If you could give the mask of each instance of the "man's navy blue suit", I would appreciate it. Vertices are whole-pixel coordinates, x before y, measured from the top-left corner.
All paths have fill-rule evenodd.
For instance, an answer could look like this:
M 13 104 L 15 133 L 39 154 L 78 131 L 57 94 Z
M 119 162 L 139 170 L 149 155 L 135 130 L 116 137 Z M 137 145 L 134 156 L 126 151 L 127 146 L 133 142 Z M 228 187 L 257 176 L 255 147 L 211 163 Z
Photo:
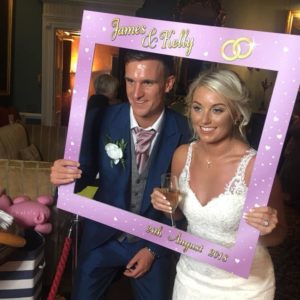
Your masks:
M 167 300 L 167 293 L 160 291 L 171 277 L 170 272 L 170 250 L 140 238 L 138 242 L 131 243 L 126 240 L 119 242 L 118 238 L 123 233 L 116 229 L 90 220 L 85 220 L 79 256 L 77 277 L 73 299 L 101 299 L 92 291 L 93 287 L 106 289 L 113 279 L 117 272 L 116 268 L 124 268 L 130 259 L 142 248 L 149 247 L 160 257 L 155 260 L 149 272 L 140 278 L 133 281 L 137 299 L 149 300 L 156 299 Z M 94 199 L 125 210 L 129 210 L 131 193 L 131 141 L 130 118 L 130 107 L 128 103 L 110 106 L 100 112 L 95 110 L 88 113 L 80 158 L 80 167 L 83 171 L 82 180 L 78 183 L 82 186 L 91 183 L 99 171 L 99 187 Z M 161 174 L 169 171 L 173 154 L 178 145 L 189 142 L 191 137 L 191 132 L 186 118 L 170 109 L 166 108 L 160 134 L 158 136 L 151 154 L 151 163 L 144 192 L 139 215 L 163 223 L 170 224 L 170 220 L 162 213 L 152 207 L 150 196 L 154 187 L 159 187 Z M 124 139 L 127 143 L 124 153 L 125 167 L 120 163 L 112 166 L 111 161 L 105 150 L 108 136 L 112 141 L 119 141 Z M 97 270 L 92 270 L 95 266 Z M 169 290 L 166 285 L 165 290 Z

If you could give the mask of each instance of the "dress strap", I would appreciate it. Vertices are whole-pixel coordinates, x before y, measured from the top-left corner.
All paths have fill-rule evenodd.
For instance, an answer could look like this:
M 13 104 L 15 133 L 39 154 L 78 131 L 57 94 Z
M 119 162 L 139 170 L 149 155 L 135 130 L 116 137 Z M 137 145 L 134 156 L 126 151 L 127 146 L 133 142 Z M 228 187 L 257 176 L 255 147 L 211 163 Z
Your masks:
M 192 156 L 193 144 L 196 142 L 191 142 L 189 145 L 185 166 L 186 174 L 186 179 L 189 180 L 190 178 L 190 167 Z
M 250 160 L 256 155 L 256 151 L 252 148 L 246 151 L 248 152 L 242 157 L 236 173 L 236 176 L 242 180 L 244 180 L 245 174 L 246 169 Z
M 252 149 L 247 150 L 246 154 L 242 157 L 238 167 L 235 175 L 229 183 L 225 188 L 225 191 L 229 192 L 232 194 L 243 194 L 245 193 L 247 189 L 245 181 L 245 172 L 249 162 L 253 156 L 254 157 L 256 155 L 256 151 L 255 150 L 251 148 Z

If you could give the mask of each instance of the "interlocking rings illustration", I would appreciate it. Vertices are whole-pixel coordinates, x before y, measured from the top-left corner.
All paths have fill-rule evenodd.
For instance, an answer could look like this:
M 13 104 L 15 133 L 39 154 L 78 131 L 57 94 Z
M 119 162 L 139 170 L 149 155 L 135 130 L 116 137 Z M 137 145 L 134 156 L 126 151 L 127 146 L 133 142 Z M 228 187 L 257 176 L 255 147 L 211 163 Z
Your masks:
M 254 46 L 252 39 L 244 37 L 242 37 L 235 40 L 231 39 L 226 41 L 222 46 L 221 49 L 221 53 L 223 58 L 228 61 L 233 61 L 237 59 L 242 59 L 246 58 L 250 56 L 253 50 Z M 232 56 L 226 55 L 225 50 L 228 45 L 232 45 Z M 248 48 L 247 52 L 242 53 L 242 44 L 246 44 Z

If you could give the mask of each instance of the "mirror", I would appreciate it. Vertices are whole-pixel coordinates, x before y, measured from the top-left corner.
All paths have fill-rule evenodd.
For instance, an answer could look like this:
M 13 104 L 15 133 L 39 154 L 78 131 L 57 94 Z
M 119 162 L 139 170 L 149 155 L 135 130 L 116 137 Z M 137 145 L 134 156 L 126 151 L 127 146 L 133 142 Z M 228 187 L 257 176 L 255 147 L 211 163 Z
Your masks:
M 96 44 L 100 44 L 139 50 L 148 51 L 221 64 L 273 70 L 277 75 L 260 143 L 244 209 L 245 212 L 256 204 L 263 205 L 267 203 L 287 129 L 300 81 L 300 37 L 296 36 L 189 24 L 139 18 L 85 11 L 83 17 L 78 63 L 72 102 L 69 126 L 65 151 L 65 158 L 78 161 L 81 143 L 93 59 Z M 235 244 L 232 248 L 226 248 L 180 230 L 108 205 L 74 194 L 74 184 L 59 187 L 58 207 L 82 216 L 135 235 L 236 274 L 243 277 L 248 277 L 259 233 L 241 220 Z M 122 29 L 113 39 L 114 28 L 111 23 L 117 18 Z M 178 37 L 183 30 L 188 33 L 188 41 L 179 42 Z M 168 43 L 164 42 L 162 33 L 172 33 Z M 146 29 L 142 31 L 133 30 L 142 26 Z

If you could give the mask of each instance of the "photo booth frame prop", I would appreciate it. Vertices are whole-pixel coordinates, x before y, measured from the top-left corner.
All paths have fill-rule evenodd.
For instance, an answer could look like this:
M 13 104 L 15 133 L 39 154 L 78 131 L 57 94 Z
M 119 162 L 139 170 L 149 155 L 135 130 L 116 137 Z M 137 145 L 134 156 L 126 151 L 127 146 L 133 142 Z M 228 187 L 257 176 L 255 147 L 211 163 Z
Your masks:
M 79 53 L 77 70 L 64 157 L 78 162 L 87 103 L 94 49 L 96 44 L 101 44 L 124 48 L 146 51 L 213 62 L 274 70 L 278 72 L 253 171 L 244 208 L 245 212 L 256 205 L 266 205 L 269 197 L 300 81 L 300 36 L 216 27 L 149 19 L 88 11 L 84 11 L 83 15 Z M 74 183 L 59 187 L 58 207 L 62 209 L 135 235 L 196 259 L 246 278 L 249 274 L 259 234 L 257 230 L 247 225 L 245 221 L 241 219 L 234 246 L 227 248 L 180 230 L 114 207 L 74 194 Z

